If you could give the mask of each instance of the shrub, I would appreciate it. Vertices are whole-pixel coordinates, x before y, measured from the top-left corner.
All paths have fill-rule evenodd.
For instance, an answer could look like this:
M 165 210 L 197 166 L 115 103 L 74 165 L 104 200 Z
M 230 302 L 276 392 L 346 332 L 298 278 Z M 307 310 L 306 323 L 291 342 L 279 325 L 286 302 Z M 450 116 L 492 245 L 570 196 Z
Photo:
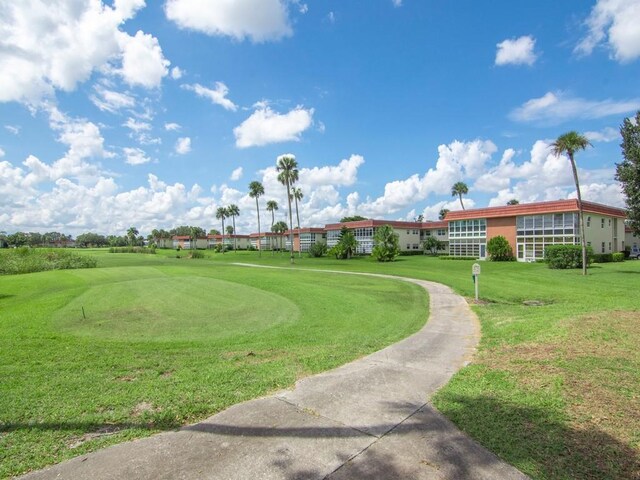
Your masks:
M 408 256 L 425 255 L 425 252 L 421 250 L 408 250 L 406 251 L 400 251 L 399 256 Z
M 631 251 L 631 247 L 629 246 L 625 246 L 625 248 L 623 252 L 622 252 L 624 256 L 624 259 L 628 259 L 630 256 Z
M 394 261 L 400 252 L 399 243 L 399 236 L 394 233 L 394 229 L 389 225 L 383 225 L 377 229 L 374 238 L 374 246 L 371 255 L 380 262 L 385 262 Z
M 501 235 L 493 237 L 487 242 L 487 250 L 489 257 L 491 261 L 513 261 L 515 260 L 511 246 L 506 238 Z
M 593 257 L 593 262 L 596 263 L 609 263 L 613 261 L 613 255 L 610 253 L 600 253 L 598 254 L 594 254 Z
M 432 255 L 437 255 L 438 251 L 443 250 L 445 243 L 432 236 L 430 236 L 425 239 L 423 243 L 423 247 L 424 253 L 428 252 Z
M 156 250 L 155 246 L 150 247 L 130 246 L 125 247 L 109 247 L 109 253 L 127 253 L 148 254 L 155 254 Z
M 612 254 L 612 261 L 615 262 L 623 262 L 624 260 L 624 253 L 622 252 L 617 252 Z
M 327 252 L 327 246 L 325 242 L 324 241 L 320 241 L 313 244 L 309 247 L 308 253 L 309 257 L 320 257 L 324 256 Z
M 92 257 L 77 254 L 67 250 L 31 249 L 26 247 L 15 249 L 7 250 L 0 254 L 0 274 L 20 274 L 51 270 L 86 268 L 93 268 L 97 266 L 97 260 Z
M 203 251 L 197 250 L 193 250 L 189 252 L 189 257 L 193 259 L 201 259 L 205 258 L 205 255 Z
M 545 248 L 544 255 L 545 260 L 550 268 L 555 269 L 582 268 L 582 250 L 580 245 L 550 245 Z M 589 264 L 593 256 L 593 253 L 591 247 L 587 247 L 587 264 Z

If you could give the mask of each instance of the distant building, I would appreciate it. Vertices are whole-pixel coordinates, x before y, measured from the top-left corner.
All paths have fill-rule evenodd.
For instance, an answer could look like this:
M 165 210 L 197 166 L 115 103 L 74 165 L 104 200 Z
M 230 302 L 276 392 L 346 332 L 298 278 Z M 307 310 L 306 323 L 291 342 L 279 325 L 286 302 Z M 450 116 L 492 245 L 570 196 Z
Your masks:
M 190 236 L 172 236 L 172 248 L 190 249 L 194 248 L 199 249 L 206 249 L 208 245 L 207 238 L 197 238 L 194 246 Z
M 545 246 L 556 244 L 580 244 L 580 237 L 578 203 L 576 199 L 493 207 L 449 212 L 444 219 L 448 222 L 449 250 L 451 256 L 470 256 L 482 259 L 487 257 L 486 247 L 487 241 L 496 236 L 501 235 L 507 239 L 519 261 L 535 261 L 543 258 Z M 626 214 L 624 209 L 583 201 L 586 240 L 595 253 L 610 253 L 624 250 L 625 242 L 625 232 L 624 221 Z
M 240 250 L 245 250 L 249 248 L 250 242 L 250 235 L 224 235 L 218 234 L 216 235 L 207 235 L 208 248 L 215 248 L 216 245 L 221 244 L 223 240 L 228 249 L 233 249 L 235 245 L 235 247 Z

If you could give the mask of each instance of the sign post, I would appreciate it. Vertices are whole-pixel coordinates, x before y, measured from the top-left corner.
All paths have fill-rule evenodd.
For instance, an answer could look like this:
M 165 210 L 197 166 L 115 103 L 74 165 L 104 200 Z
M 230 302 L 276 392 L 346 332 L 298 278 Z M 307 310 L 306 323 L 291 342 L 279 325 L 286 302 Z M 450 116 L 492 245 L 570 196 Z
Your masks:
M 479 277 L 481 272 L 481 268 L 480 264 L 476 263 L 474 263 L 472 267 L 472 274 L 475 286 L 475 299 L 476 303 L 478 301 L 479 283 Z

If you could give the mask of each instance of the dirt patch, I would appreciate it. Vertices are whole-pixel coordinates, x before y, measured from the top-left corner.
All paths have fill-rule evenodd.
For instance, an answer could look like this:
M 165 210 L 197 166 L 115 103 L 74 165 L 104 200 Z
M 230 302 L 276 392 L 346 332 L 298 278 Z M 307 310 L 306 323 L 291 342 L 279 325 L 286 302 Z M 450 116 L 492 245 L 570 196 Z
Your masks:
M 131 414 L 134 417 L 139 417 L 147 413 L 153 413 L 161 411 L 161 408 L 155 407 L 150 403 L 146 402 L 140 402 L 132 409 Z
M 116 426 L 106 425 L 94 432 L 87 433 L 81 436 L 70 439 L 67 443 L 68 449 L 73 449 L 77 448 L 87 442 L 95 439 L 113 435 L 117 433 L 123 429 Z

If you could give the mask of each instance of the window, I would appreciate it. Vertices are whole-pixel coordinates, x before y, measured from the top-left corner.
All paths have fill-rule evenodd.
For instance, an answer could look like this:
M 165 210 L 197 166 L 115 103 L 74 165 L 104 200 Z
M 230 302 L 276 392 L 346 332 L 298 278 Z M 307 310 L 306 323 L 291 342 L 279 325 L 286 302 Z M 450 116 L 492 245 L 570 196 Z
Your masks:
M 411 245 L 409 244 L 408 243 L 406 249 L 409 250 L 411 249 Z
M 608 226 L 612 226 L 611 225 L 612 220 L 610 219 L 608 219 Z
M 605 220 L 603 217 L 601 220 L 601 228 L 604 228 L 605 224 Z
M 587 242 L 587 246 L 591 247 L 589 246 L 591 246 L 591 242 Z
M 602 242 L 601 247 L 601 252 L 604 253 L 605 253 L 605 242 Z
M 612 245 L 610 241 L 608 244 L 608 250 L 611 251 L 612 249 Z
M 587 216 L 586 223 L 586 227 L 590 227 L 591 219 L 591 217 L 589 216 Z
M 413 248 L 414 250 L 418 250 L 419 248 L 419 244 L 413 244 Z

